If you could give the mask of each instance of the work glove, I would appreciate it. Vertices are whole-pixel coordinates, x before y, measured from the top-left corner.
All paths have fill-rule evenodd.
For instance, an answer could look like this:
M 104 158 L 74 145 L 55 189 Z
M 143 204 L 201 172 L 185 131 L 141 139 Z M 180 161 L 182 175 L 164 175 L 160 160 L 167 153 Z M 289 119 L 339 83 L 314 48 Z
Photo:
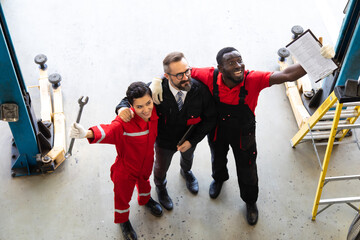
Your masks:
M 323 57 L 328 58 L 333 58 L 335 56 L 335 52 L 333 46 L 331 45 L 325 45 L 321 47 L 320 52 Z
M 152 93 L 153 102 L 158 105 L 163 101 L 163 94 L 162 83 L 162 79 L 160 78 L 153 78 L 152 82 L 149 87 L 151 89 Z
M 85 138 L 85 137 L 87 133 L 87 131 L 83 126 L 79 124 L 74 122 L 71 126 L 71 128 L 69 132 L 69 134 L 70 138 L 81 139 L 81 138 Z

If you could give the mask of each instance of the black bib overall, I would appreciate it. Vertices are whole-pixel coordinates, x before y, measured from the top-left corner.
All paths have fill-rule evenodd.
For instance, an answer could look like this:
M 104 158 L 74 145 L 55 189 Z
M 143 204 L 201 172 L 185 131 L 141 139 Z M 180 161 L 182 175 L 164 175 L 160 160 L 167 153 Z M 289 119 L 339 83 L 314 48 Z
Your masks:
M 236 164 L 236 166 L 241 198 L 247 203 L 254 203 L 257 201 L 258 193 L 258 181 L 256 161 L 257 152 L 255 134 L 255 117 L 249 106 L 244 101 L 248 91 L 245 88 L 247 74 L 244 79 L 244 84 L 240 89 L 238 105 L 231 105 L 220 102 L 219 93 L 217 82 L 218 69 L 215 68 L 213 82 L 213 96 L 215 100 L 218 113 L 219 114 L 216 127 L 209 133 L 208 140 L 212 156 L 212 176 L 215 181 L 225 181 L 229 179 L 229 176 L 227 166 L 227 156 L 230 145 L 232 148 Z

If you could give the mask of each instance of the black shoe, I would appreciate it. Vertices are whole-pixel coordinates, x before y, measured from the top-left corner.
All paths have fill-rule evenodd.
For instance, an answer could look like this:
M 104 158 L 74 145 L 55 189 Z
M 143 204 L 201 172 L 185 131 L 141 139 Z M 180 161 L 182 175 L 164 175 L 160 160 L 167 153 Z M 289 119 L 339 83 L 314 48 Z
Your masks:
M 258 211 L 256 203 L 250 204 L 246 203 L 247 213 L 247 221 L 249 225 L 255 225 L 257 223 L 258 217 Z
M 192 171 L 184 171 L 182 168 L 180 171 L 181 175 L 185 178 L 186 181 L 186 185 L 189 191 L 194 194 L 197 194 L 199 190 L 198 182 L 194 175 L 193 175 Z
M 129 220 L 127 222 L 121 223 L 120 224 L 120 225 L 122 232 L 123 235 L 125 240 L 137 240 L 137 235 L 133 228 L 132 227 L 132 226 Z
M 214 199 L 217 198 L 221 191 L 221 190 L 223 183 L 222 181 L 216 181 L 214 179 L 210 185 L 209 192 L 210 197 Z
M 173 203 L 167 192 L 166 187 L 165 189 L 161 189 L 157 188 L 156 189 L 158 196 L 159 201 L 164 208 L 168 210 L 174 209 L 173 208 Z
M 148 208 L 150 210 L 151 214 L 157 217 L 163 216 L 162 215 L 163 211 L 162 210 L 162 206 L 161 208 L 160 204 L 155 201 L 150 197 L 149 201 L 145 204 L 146 208 Z

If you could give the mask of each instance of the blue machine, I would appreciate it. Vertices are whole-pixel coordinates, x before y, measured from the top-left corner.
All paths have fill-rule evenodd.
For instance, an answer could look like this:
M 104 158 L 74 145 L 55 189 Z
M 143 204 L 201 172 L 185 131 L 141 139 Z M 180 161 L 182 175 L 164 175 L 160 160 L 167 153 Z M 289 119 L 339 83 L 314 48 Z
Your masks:
M 323 80 L 321 89 L 318 90 L 313 97 L 309 99 L 302 94 L 301 96 L 304 106 L 311 115 L 316 111 L 318 107 L 322 104 L 333 91 L 336 86 L 345 86 L 347 81 L 352 79 L 352 83 L 359 78 L 360 74 L 360 22 L 359 18 L 360 14 L 360 1 L 356 0 L 349 0 L 344 11 L 345 15 L 337 42 L 335 46 L 335 53 L 334 61 L 338 64 L 339 68 Z
M 327 97 L 333 90 L 335 86 L 344 86 L 346 81 L 349 79 L 357 80 L 360 75 L 360 22 L 359 18 L 360 8 L 360 1 L 356 0 L 349 0 L 345 10 L 346 12 L 337 42 L 335 46 L 335 50 L 336 54 L 334 58 L 339 64 L 340 67 L 338 71 L 328 77 L 323 81 L 323 85 L 324 93 L 322 98 L 324 101 Z
M 357 80 L 360 75 L 360 67 L 359 63 L 360 59 L 360 19 L 359 21 L 360 4 L 358 0 L 353 0 L 348 3 L 347 12 L 348 12 L 345 18 L 342 26 L 340 32 L 341 33 L 336 45 L 336 54 L 335 58 L 342 63 L 340 72 L 338 78 L 336 82 L 336 86 L 344 86 L 347 79 L 353 79 Z
M 2 8 L 0 3 L 0 22 L 1 26 L 0 31 L 0 89 L 0 120 L 7 121 L 12 132 L 13 138 L 13 143 L 8 147 L 12 146 L 12 176 L 20 176 L 24 175 L 37 174 L 51 170 L 52 166 L 46 165 L 41 161 L 41 157 L 52 148 L 53 141 L 52 136 L 53 129 L 51 123 L 45 124 L 36 118 L 32 106 L 31 99 L 23 79 L 10 36 L 5 19 Z

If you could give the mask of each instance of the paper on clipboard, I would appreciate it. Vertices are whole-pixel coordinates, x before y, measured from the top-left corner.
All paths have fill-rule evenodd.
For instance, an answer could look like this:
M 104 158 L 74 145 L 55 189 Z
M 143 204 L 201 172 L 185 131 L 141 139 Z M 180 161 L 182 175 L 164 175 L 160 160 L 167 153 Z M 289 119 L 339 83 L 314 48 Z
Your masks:
M 321 44 L 310 30 L 307 30 L 301 35 L 296 39 L 287 45 L 286 47 L 304 69 L 307 73 L 309 77 L 313 82 L 317 82 L 325 77 L 329 75 L 338 68 L 338 67 L 332 59 L 328 59 L 323 57 L 320 52 Z

